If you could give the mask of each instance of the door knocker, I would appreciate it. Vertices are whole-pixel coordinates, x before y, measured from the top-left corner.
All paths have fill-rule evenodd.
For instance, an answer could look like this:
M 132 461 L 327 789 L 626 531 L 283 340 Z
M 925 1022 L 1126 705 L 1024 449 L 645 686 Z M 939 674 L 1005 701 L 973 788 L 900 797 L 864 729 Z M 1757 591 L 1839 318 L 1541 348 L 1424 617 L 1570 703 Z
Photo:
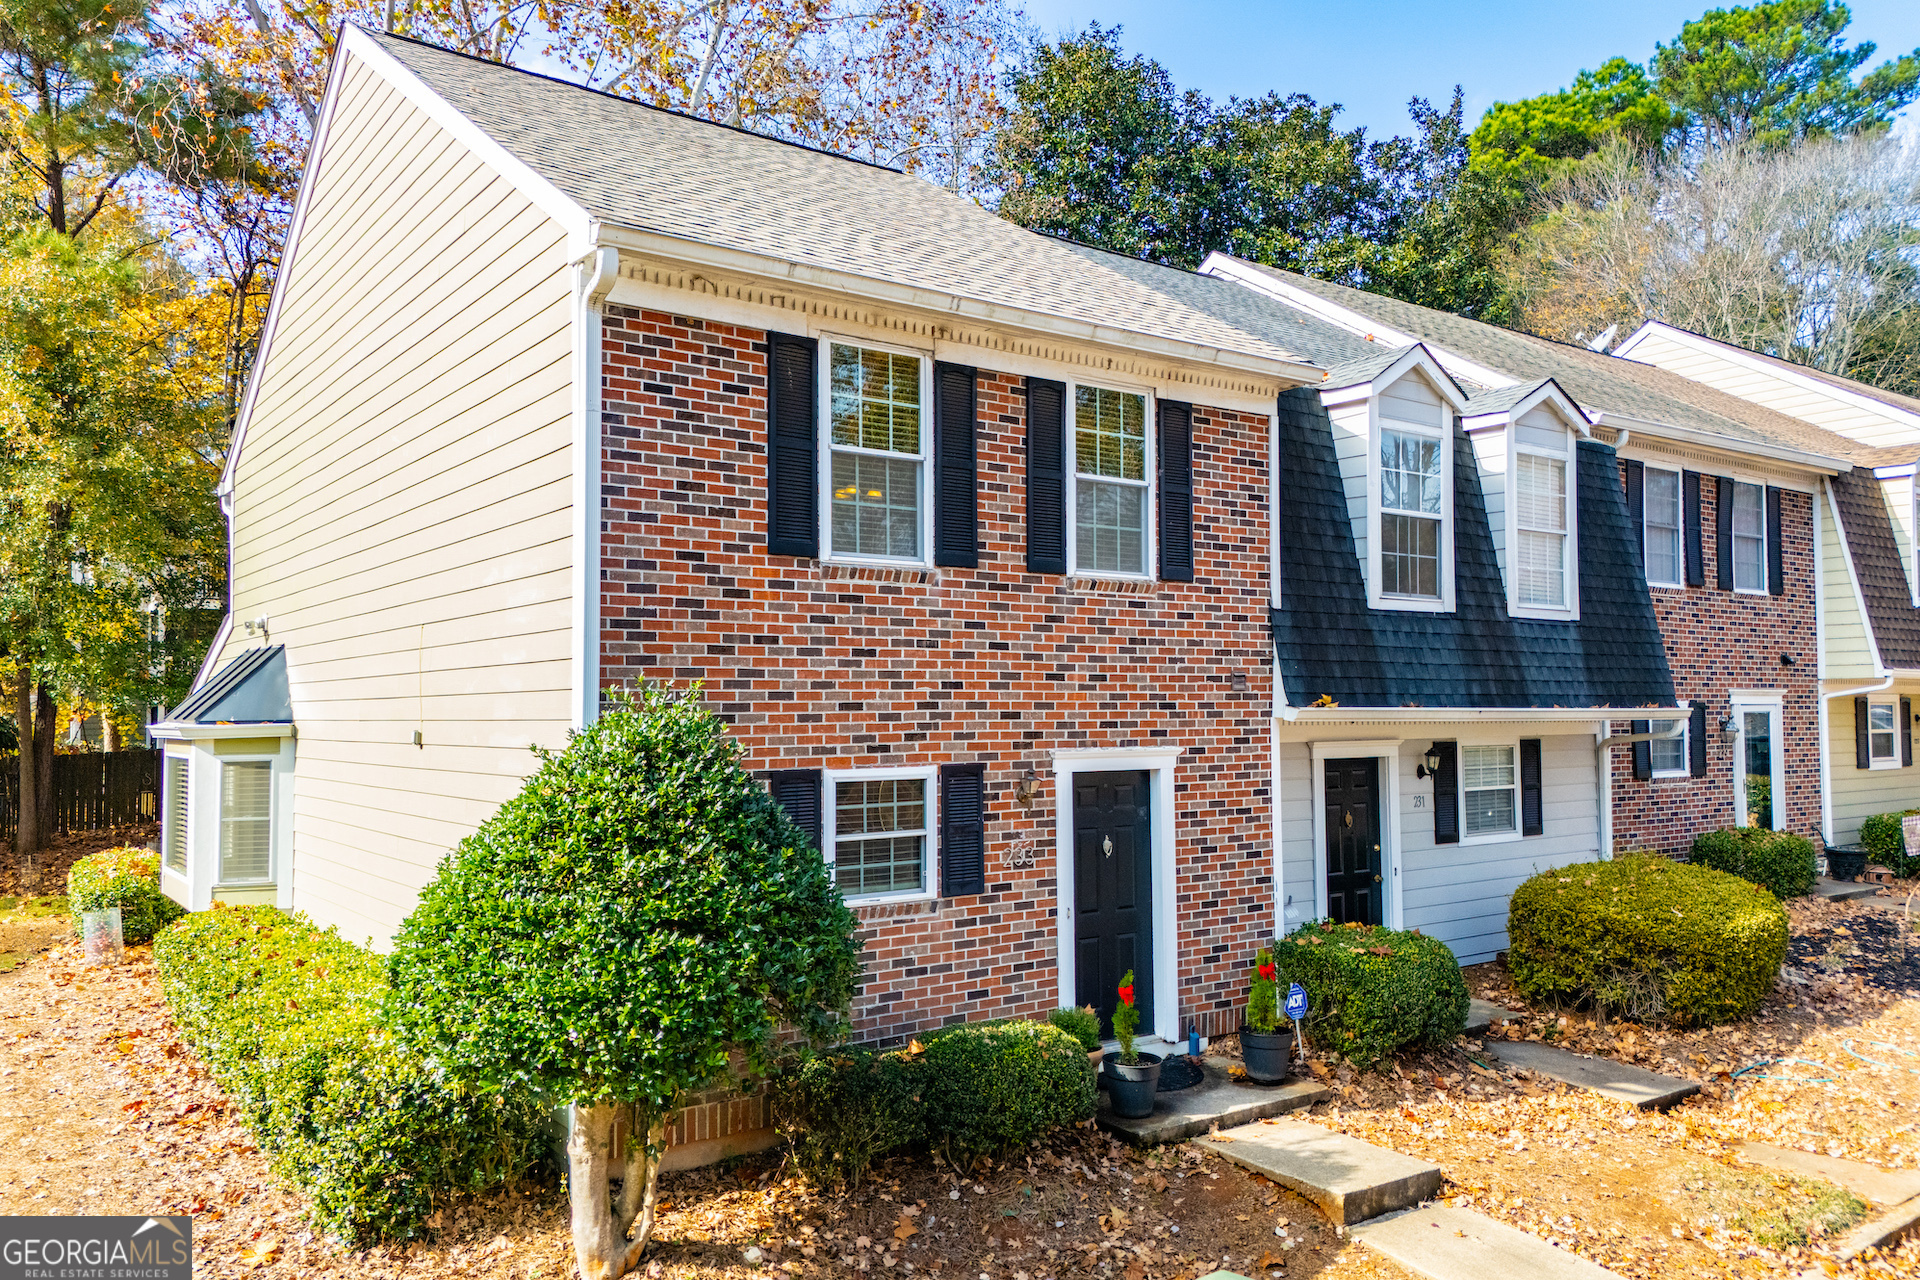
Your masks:
M 1350 810 L 1343 812 L 1343 824 L 1350 829 L 1353 824 L 1352 815 Z
M 1111 858 L 1113 854 L 1113 844 L 1110 835 L 1103 838 L 1103 852 L 1106 857 Z

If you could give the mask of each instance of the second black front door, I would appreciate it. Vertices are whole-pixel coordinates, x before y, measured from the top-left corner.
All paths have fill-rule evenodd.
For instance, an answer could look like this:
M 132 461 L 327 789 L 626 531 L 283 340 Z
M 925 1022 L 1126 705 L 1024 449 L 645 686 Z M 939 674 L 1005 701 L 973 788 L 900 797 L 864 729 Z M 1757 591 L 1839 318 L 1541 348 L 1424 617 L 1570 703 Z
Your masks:
M 1382 862 L 1380 838 L 1377 758 L 1327 760 L 1325 764 L 1325 818 L 1328 916 L 1337 923 L 1381 924 L 1382 920 Z
M 1129 969 L 1134 973 L 1134 1002 L 1139 1011 L 1142 1035 L 1152 1026 L 1151 851 L 1148 772 L 1076 773 L 1073 782 L 1073 847 L 1075 886 L 1075 968 L 1076 1004 L 1093 1006 L 1100 1014 L 1103 1034 L 1110 1034 L 1119 981 Z

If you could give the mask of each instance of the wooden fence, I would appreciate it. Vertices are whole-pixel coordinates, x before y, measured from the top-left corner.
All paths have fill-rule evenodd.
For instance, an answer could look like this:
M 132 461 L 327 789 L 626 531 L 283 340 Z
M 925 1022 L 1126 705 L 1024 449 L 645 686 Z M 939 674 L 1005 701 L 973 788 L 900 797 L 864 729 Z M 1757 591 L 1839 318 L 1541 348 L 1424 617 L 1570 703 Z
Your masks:
M 161 753 L 157 750 L 133 750 L 107 753 L 96 752 L 55 755 L 53 773 L 53 832 L 60 833 L 87 831 L 135 823 L 158 821 Z M 0 756 L 0 835 L 10 837 L 16 828 L 19 809 L 19 762 L 15 755 Z

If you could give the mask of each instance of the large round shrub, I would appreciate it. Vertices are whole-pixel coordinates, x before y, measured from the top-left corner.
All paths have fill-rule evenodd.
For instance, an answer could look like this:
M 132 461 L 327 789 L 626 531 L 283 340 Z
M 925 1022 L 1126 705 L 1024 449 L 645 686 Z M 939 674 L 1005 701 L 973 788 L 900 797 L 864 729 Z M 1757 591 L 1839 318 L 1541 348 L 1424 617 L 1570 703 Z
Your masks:
M 123 940 L 130 945 L 149 942 L 155 934 L 185 913 L 184 909 L 161 891 L 158 854 L 142 848 L 124 846 L 96 852 L 74 863 L 67 878 L 69 905 L 78 932 L 83 913 L 118 907 L 121 913 Z
M 928 1141 L 956 1158 L 999 1154 L 1060 1126 L 1086 1120 L 1094 1114 L 1095 1088 L 1085 1051 L 1071 1034 L 1046 1022 L 1012 1021 L 957 1026 L 935 1034 L 925 1044 L 923 1093 Z
M 1816 853 L 1810 839 L 1790 832 L 1757 827 L 1743 827 L 1706 831 L 1696 837 L 1691 847 L 1690 862 L 1738 876 L 1766 887 L 1781 900 L 1805 895 L 1811 890 L 1817 875 Z
M 1639 1020 L 1667 1019 L 1682 1025 L 1714 1025 L 1750 1016 L 1772 988 L 1786 953 L 1788 934 L 1786 912 L 1770 890 L 1738 876 L 1649 854 L 1566 866 L 1533 876 L 1513 893 L 1509 914 L 1509 967 L 1518 986 L 1532 1000 L 1551 1004 L 1586 1005 Z
M 1918 808 L 1900 812 L 1874 815 L 1864 820 L 1860 827 L 1858 840 L 1867 850 L 1873 863 L 1886 867 L 1902 879 L 1920 876 L 1920 857 L 1908 857 L 1905 848 L 1903 819 L 1920 812 Z
M 1360 1066 L 1369 1066 L 1408 1046 L 1432 1046 L 1449 1042 L 1465 1029 L 1469 996 L 1455 956 L 1444 943 L 1418 933 L 1321 921 L 1300 927 L 1274 945 L 1277 986 L 1299 983 L 1309 996 L 1309 1012 L 1304 1024 L 1309 1045 L 1335 1053 Z

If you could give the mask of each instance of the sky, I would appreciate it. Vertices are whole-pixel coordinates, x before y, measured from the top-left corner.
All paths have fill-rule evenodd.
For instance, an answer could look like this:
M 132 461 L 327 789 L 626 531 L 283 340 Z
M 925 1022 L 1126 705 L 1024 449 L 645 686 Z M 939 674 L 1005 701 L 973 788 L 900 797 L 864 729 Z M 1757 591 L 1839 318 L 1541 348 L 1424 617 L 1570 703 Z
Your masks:
M 1295 0 L 1189 0 L 1174 4 L 1127 0 L 1017 0 L 1045 37 L 1082 29 L 1090 22 L 1123 27 L 1123 47 L 1161 62 L 1181 89 L 1196 88 L 1214 98 L 1297 92 L 1346 106 L 1338 124 L 1366 126 L 1370 135 L 1410 132 L 1405 103 L 1414 95 L 1445 105 L 1456 83 L 1463 87 L 1469 128 L 1494 101 L 1509 101 L 1563 88 L 1580 72 L 1618 54 L 1643 63 L 1688 20 L 1713 7 L 1731 7 L 1732 0 L 1604 0 L 1600 3 L 1556 0 L 1368 0 L 1322 0 L 1312 5 Z M 1845 36 L 1850 45 L 1870 40 L 1879 47 L 1869 67 L 1920 47 L 1920 4 L 1913 0 L 1856 0 Z M 1909 108 L 1901 131 L 1910 133 L 1920 120 L 1920 108 Z

